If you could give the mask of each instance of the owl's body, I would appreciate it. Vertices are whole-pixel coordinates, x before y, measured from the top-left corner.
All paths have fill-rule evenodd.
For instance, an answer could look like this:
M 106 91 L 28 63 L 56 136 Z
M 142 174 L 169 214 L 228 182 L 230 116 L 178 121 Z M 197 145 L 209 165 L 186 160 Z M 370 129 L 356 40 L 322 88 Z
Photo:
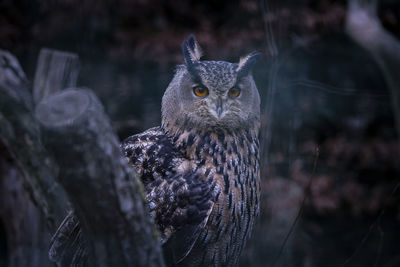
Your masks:
M 126 139 L 122 145 L 130 162 L 141 175 L 146 189 L 150 211 L 162 234 L 166 258 L 168 262 L 179 263 L 183 266 L 235 266 L 243 246 L 249 235 L 258 212 L 259 192 L 259 176 L 257 131 L 249 129 L 235 132 L 226 132 L 222 130 L 198 132 L 190 129 L 170 135 L 161 127 L 157 127 Z M 191 255 L 202 255 L 195 258 Z
M 185 64 L 178 67 L 175 75 L 164 95 L 162 106 L 162 125 L 128 138 L 120 145 L 130 164 L 140 176 L 145 188 L 148 207 L 160 231 L 165 258 L 168 266 L 236 266 L 243 247 L 250 234 L 259 211 L 259 194 L 260 190 L 259 171 L 259 96 L 250 72 L 251 67 L 255 60 L 255 54 L 251 54 L 236 64 L 217 61 L 200 61 L 200 49 L 194 38 L 190 37 L 183 45 Z

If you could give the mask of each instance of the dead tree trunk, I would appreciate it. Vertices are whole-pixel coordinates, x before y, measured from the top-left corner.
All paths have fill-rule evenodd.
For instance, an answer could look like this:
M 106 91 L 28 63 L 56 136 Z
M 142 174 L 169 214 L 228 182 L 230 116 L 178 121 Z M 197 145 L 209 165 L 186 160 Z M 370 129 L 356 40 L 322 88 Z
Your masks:
M 0 163 L 0 192 L 1 196 L 0 213 L 0 224 L 2 228 L 3 236 L 4 251 L 6 266 L 55 266 L 49 260 L 47 254 L 51 235 L 66 214 L 67 206 L 66 196 L 62 189 L 55 181 L 56 169 L 52 159 L 48 155 L 41 144 L 41 138 L 39 126 L 33 116 L 33 101 L 27 85 L 25 75 L 19 65 L 18 61 L 10 54 L 4 51 L 0 51 Z
M 72 87 L 76 86 L 79 70 L 79 62 L 78 57 L 76 54 L 52 50 L 45 48 L 41 50 L 36 70 L 33 88 L 33 94 L 34 102 L 38 103 L 42 100 L 66 88 Z
M 381 69 L 387 83 L 391 96 L 395 122 L 398 135 L 400 138 L 400 77 L 398 71 L 400 68 L 400 41 L 382 27 L 382 26 L 377 15 L 377 0 L 369 0 L 365 1 L 361 0 L 349 0 L 347 13 L 346 28 L 348 35 L 357 43 L 371 53 Z
M 45 139 L 46 147 L 51 150 L 60 168 L 59 180 L 67 192 L 72 202 L 84 234 L 89 242 L 89 253 L 93 266 L 163 266 L 163 260 L 156 229 L 150 218 L 144 203 L 144 192 L 138 179 L 127 165 L 121 153 L 117 139 L 99 101 L 91 91 L 85 90 L 66 90 L 43 101 L 37 106 L 36 115 L 45 130 Z
M 0 50 L 0 191 L 1 195 L 0 214 L 0 255 L 7 253 L 6 257 L 0 258 L 0 264 L 8 266 L 54 266 L 47 259 L 50 237 L 70 209 L 67 199 L 67 194 L 78 216 L 95 266 L 164 266 L 163 259 L 156 229 L 145 207 L 141 185 L 122 157 L 119 149 L 118 142 L 100 103 L 89 90 L 69 90 L 50 96 L 64 86 L 76 84 L 67 81 L 70 77 L 76 81 L 77 72 L 70 74 L 76 61 L 58 65 L 53 58 L 71 59 L 68 54 L 51 55 L 51 50 L 44 53 L 47 59 L 42 61 L 52 68 L 62 67 L 57 71 L 49 72 L 47 68 L 39 68 L 37 72 L 44 74 L 51 82 L 41 79 L 35 87 L 36 100 L 40 103 L 35 107 L 32 95 L 29 91 L 25 76 L 16 59 L 11 54 Z M 48 151 L 44 148 L 43 144 L 47 145 Z
M 0 51 L 1 66 L 0 72 L 2 75 L 0 78 L 0 122 L 1 126 L 0 131 L 0 140 L 8 150 L 15 163 L 24 176 L 34 200 L 43 212 L 51 230 L 55 230 L 66 214 L 67 200 L 65 193 L 55 181 L 56 171 L 55 164 L 42 145 L 41 135 L 39 126 L 33 114 L 34 109 L 32 97 L 28 88 L 24 73 L 20 67 L 18 61 L 10 54 L 4 51 Z
M 4 153 L 0 159 L 0 203 L 0 231 L 3 233 L 1 242 L 3 245 L 1 253 L 0 266 L 7 266 L 11 267 L 28 266 L 38 267 L 55 266 L 48 260 L 48 249 L 51 238 L 51 234 L 46 224 L 45 218 L 41 211 L 33 201 L 26 187 L 24 178 L 19 170 L 10 158 L 4 157 Z

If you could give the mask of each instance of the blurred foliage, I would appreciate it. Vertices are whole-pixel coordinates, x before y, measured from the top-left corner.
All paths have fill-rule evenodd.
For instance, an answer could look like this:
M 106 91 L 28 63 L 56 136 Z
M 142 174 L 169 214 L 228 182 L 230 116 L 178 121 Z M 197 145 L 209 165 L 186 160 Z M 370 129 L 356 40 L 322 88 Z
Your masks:
M 40 48 L 47 47 L 79 53 L 82 64 L 79 84 L 93 89 L 102 100 L 121 139 L 160 123 L 160 99 L 173 74 L 174 66 L 182 63 L 180 44 L 190 33 L 194 33 L 205 51 L 205 59 L 237 61 L 239 57 L 253 50 L 264 52 L 263 59 L 253 72 L 262 97 L 263 125 L 261 134 L 263 147 L 263 188 L 262 215 L 253 238 L 243 256 L 242 266 L 264 266 L 272 264 L 279 253 L 281 245 L 299 209 L 310 179 L 312 180 L 301 217 L 275 266 L 381 266 L 400 266 L 400 249 L 398 242 L 400 235 L 400 190 L 394 190 L 399 181 L 400 167 L 400 146 L 395 132 L 389 92 L 381 72 L 369 54 L 350 40 L 344 32 L 343 26 L 346 12 L 346 2 L 334 0 L 258 1 L 245 0 L 225 1 L 196 1 L 60 0 L 1 0 L 0 5 L 0 47 L 17 55 L 32 81 Z M 386 0 L 379 3 L 379 16 L 385 28 L 398 38 L 400 37 L 400 1 Z M 270 55 L 274 44 L 278 48 L 278 56 Z M 314 160 L 318 162 L 316 172 L 312 172 Z M 320 149 L 319 157 L 315 159 L 315 147 Z

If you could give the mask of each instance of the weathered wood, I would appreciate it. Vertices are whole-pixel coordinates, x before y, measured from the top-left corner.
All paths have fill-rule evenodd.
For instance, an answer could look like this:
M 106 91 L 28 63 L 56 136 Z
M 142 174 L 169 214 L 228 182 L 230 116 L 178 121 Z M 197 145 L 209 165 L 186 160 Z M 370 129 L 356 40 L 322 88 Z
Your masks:
M 45 130 L 45 143 L 47 148 L 51 150 L 60 168 L 59 180 L 67 192 L 74 207 L 84 234 L 88 241 L 90 258 L 93 266 L 164 266 L 161 248 L 157 235 L 157 231 L 144 204 L 144 196 L 141 184 L 122 156 L 117 138 L 114 133 L 100 103 L 94 94 L 88 90 L 66 90 L 43 101 L 36 108 L 36 116 Z
M 42 145 L 40 130 L 39 126 L 33 115 L 33 101 L 26 82 L 25 76 L 16 58 L 7 52 L 0 50 L 0 141 L 6 148 L 25 179 L 27 188 L 36 204 L 42 211 L 45 217 L 50 230 L 54 231 L 65 216 L 68 207 L 66 195 L 60 186 L 55 182 L 55 178 L 57 171 L 56 166 Z
M 60 186 L 55 182 L 54 178 L 57 171 L 51 159 L 41 144 L 40 130 L 33 114 L 33 102 L 25 75 L 16 58 L 6 51 L 0 50 L 0 199 L 0 215 L 1 227 L 5 228 L 1 230 L 5 236 L 6 252 L 6 258 L 0 261 L 10 267 L 25 266 L 40 267 L 55 266 L 48 258 L 48 249 L 50 238 L 50 232 L 54 231 L 65 215 L 67 208 L 66 195 Z
M 6 243 L 6 250 L 2 256 L 8 259 L 0 259 L 0 266 L 17 267 L 23 266 L 38 267 L 49 267 L 55 265 L 48 258 L 48 245 L 50 242 L 51 235 L 46 225 L 45 219 L 39 207 L 36 206 L 25 186 L 24 178 L 18 168 L 14 165 L 12 160 L 6 157 L 2 154 L 0 158 L 0 213 L 1 223 L 0 227 L 4 227 L 3 231 L 5 240 L 1 240 Z
M 76 87 L 79 70 L 79 60 L 77 54 L 65 52 L 44 48 L 40 52 L 35 75 L 33 90 L 33 95 L 35 103 L 38 103 L 42 100 L 66 88 L 72 87 Z
M 349 0 L 346 23 L 346 29 L 349 36 L 357 43 L 371 53 L 381 69 L 387 83 L 390 92 L 392 96 L 391 98 L 397 132 L 400 138 L 400 77 L 399 73 L 400 65 L 400 41 L 387 31 L 382 26 L 377 15 L 377 0 Z

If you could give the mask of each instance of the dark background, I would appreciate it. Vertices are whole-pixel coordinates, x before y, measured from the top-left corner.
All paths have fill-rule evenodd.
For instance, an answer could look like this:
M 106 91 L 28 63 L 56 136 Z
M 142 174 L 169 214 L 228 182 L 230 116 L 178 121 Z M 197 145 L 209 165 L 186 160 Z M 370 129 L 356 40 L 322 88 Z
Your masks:
M 400 169 L 400 146 L 394 125 L 391 97 L 380 69 L 369 53 L 351 40 L 344 30 L 346 2 L 330 0 L 262 1 L 220 1 L 68 0 L 0 0 L 0 48 L 7 50 L 17 56 L 30 81 L 33 79 L 40 49 L 45 47 L 78 53 L 81 61 L 79 85 L 93 89 L 102 101 L 116 131 L 121 139 L 159 124 L 161 97 L 173 75 L 174 66 L 182 63 L 181 42 L 191 33 L 195 34 L 205 52 L 204 59 L 238 61 L 239 57 L 254 50 L 263 52 L 262 60 L 255 67 L 254 74 L 262 99 L 262 206 L 261 217 L 251 240 L 242 256 L 241 266 L 294 266 L 400 266 L 400 188 L 398 190 Z M 396 37 L 400 38 L 400 1 L 384 0 L 379 3 L 378 14 L 383 26 Z M 292 224 L 293 230 L 282 251 L 281 246 Z M 6 241 L 0 224 L 1 245 Z M 294 222 L 300 208 L 303 212 L 294 226 Z

